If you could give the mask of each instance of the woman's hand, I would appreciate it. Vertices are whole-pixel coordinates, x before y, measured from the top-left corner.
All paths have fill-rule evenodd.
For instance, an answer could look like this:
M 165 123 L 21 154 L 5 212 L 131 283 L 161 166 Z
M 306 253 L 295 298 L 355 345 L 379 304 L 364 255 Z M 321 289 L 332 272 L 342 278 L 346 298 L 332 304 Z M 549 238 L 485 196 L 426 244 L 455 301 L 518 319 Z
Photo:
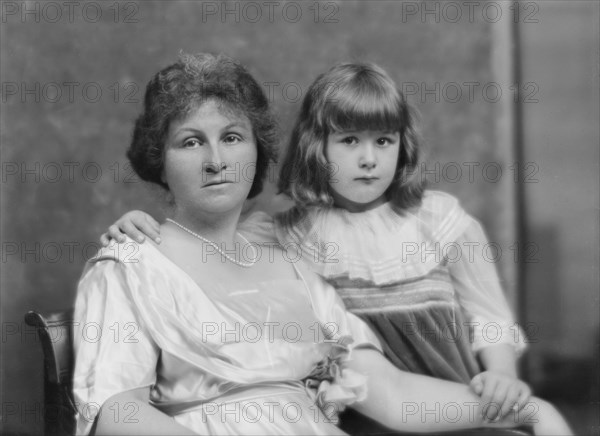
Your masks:
M 496 422 L 506 417 L 512 412 L 518 412 L 529 402 L 532 392 L 528 385 L 514 376 L 495 371 L 485 371 L 475 376 L 470 382 L 470 386 L 474 393 L 480 396 L 483 401 L 485 406 L 484 412 L 486 419 L 490 422 Z
M 121 436 L 128 435 L 195 435 L 190 429 L 180 424 L 172 417 L 166 414 L 149 404 L 150 393 L 149 388 L 145 387 L 119 393 L 111 397 L 104 402 L 96 419 L 95 430 L 91 432 L 97 436 L 108 435 L 117 435 Z M 123 412 L 129 412 L 133 409 L 135 414 L 127 418 L 125 413 L 121 413 L 119 418 L 119 409 Z
M 109 227 L 107 232 L 101 235 L 100 241 L 103 246 L 107 246 L 112 238 L 120 243 L 125 242 L 125 235 L 140 243 L 144 242 L 146 235 L 160 245 L 160 224 L 145 212 L 135 210 L 126 213 L 113 224 Z

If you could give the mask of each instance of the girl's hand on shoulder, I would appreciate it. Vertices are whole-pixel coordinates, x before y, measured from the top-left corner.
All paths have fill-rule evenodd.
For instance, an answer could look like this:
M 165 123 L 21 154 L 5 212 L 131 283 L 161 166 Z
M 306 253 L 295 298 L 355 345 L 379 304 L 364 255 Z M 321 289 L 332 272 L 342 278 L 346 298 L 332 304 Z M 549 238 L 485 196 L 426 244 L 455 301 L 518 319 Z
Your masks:
M 145 236 L 149 237 L 158 244 L 160 243 L 160 225 L 156 220 L 146 213 L 142 211 L 135 210 L 126 213 L 113 224 L 109 227 L 107 232 L 101 235 L 100 240 L 101 244 L 106 247 L 109 243 L 111 239 L 115 239 L 119 244 L 125 242 L 125 235 L 140 243 L 144 242 Z
M 524 382 L 513 376 L 499 372 L 491 371 L 484 371 L 473 378 L 470 383 L 470 387 L 474 393 L 480 396 L 484 403 L 484 418 L 491 422 L 499 421 L 507 416 L 511 413 L 519 412 L 529 401 L 532 393 L 528 385 Z

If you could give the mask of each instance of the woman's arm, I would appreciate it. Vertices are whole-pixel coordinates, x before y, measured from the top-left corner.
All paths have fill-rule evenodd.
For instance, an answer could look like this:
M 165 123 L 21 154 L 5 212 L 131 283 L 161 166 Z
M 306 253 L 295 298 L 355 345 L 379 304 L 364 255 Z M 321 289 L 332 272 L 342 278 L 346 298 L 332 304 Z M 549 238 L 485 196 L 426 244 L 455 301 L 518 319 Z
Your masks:
M 404 431 L 426 432 L 437 430 L 455 430 L 481 427 L 484 425 L 481 412 L 481 399 L 471 392 L 468 386 L 401 371 L 396 368 L 377 351 L 365 349 L 357 349 L 352 352 L 351 359 L 346 362 L 344 366 L 367 376 L 367 399 L 352 405 L 358 411 L 393 429 Z
M 532 425 L 536 435 L 568 435 L 572 434 L 569 428 L 558 412 L 549 404 L 536 398 L 532 399 L 523 410 L 511 414 L 498 422 L 485 422 L 482 418 L 482 411 L 485 405 L 481 398 L 472 393 L 468 386 L 398 370 L 377 351 L 366 349 L 357 349 L 352 352 L 352 358 L 345 362 L 345 367 L 359 372 L 367 376 L 367 398 L 351 406 L 358 411 L 395 430 L 419 432 L 446 431 L 485 427 L 500 428 L 508 428 L 523 425 Z
M 149 404 L 149 387 L 119 393 L 108 399 L 102 406 L 97 418 L 95 435 L 195 435 L 190 429 L 177 423 L 175 419 L 165 414 Z
M 123 408 L 128 401 L 116 403 L 108 400 L 122 394 L 144 389 L 156 383 L 156 370 L 160 354 L 160 350 L 142 320 L 129 292 L 130 282 L 143 286 L 132 270 L 141 265 L 139 261 L 126 263 L 118 256 L 126 256 L 125 251 L 103 250 L 94 262 L 89 264 L 79 283 L 74 316 L 75 323 L 73 335 L 75 362 L 73 378 L 73 392 L 76 404 L 82 404 L 77 423 L 77 434 L 88 434 L 102 404 L 104 419 L 111 418 L 117 422 L 119 417 L 131 417 L 127 422 L 127 428 L 137 426 L 134 416 L 138 402 Z M 144 402 L 148 403 L 147 393 Z

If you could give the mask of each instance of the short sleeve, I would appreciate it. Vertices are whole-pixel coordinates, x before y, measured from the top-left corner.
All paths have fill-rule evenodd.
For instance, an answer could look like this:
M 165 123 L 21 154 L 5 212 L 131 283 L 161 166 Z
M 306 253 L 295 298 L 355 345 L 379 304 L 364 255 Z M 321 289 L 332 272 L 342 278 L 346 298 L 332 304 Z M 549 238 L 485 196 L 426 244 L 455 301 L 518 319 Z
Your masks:
M 77 424 L 77 434 L 88 434 L 100 408 L 107 399 L 116 394 L 134 389 L 154 385 L 156 378 L 156 368 L 159 355 L 159 349 L 151 338 L 136 312 L 134 304 L 128 293 L 128 272 L 124 263 L 114 260 L 101 260 L 88 266 L 79 283 L 75 308 L 75 326 L 74 331 L 75 365 L 73 383 L 73 390 L 78 411 Z
M 456 241 L 455 247 L 460 247 L 459 251 L 449 254 L 449 268 L 454 287 L 457 293 L 460 304 L 468 319 L 473 335 L 473 350 L 476 352 L 485 347 L 503 343 L 513 345 L 518 355 L 526 348 L 525 337 L 515 320 L 504 294 L 493 260 L 486 258 L 486 252 L 485 247 L 489 246 L 488 241 L 480 224 L 473 219 L 469 218 L 470 223 Z
M 333 287 L 318 275 L 296 265 L 300 272 L 303 279 L 306 283 L 310 293 L 311 303 L 319 321 L 324 329 L 324 334 L 330 339 L 334 339 L 345 342 L 347 337 L 353 340 L 347 344 L 350 350 L 358 348 L 372 348 L 382 352 L 381 344 L 376 336 L 366 323 L 346 309 L 342 300 Z

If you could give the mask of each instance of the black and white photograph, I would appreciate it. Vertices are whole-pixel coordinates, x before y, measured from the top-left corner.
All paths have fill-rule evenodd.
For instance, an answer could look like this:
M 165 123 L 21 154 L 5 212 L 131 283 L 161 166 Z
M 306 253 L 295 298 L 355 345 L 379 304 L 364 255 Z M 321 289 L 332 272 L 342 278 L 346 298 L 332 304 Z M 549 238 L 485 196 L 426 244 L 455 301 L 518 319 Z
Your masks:
M 509 436 L 600 435 L 600 2 L 596 0 L 64 0 L 0 0 L 0 326 L 0 435 L 458 435 Z

